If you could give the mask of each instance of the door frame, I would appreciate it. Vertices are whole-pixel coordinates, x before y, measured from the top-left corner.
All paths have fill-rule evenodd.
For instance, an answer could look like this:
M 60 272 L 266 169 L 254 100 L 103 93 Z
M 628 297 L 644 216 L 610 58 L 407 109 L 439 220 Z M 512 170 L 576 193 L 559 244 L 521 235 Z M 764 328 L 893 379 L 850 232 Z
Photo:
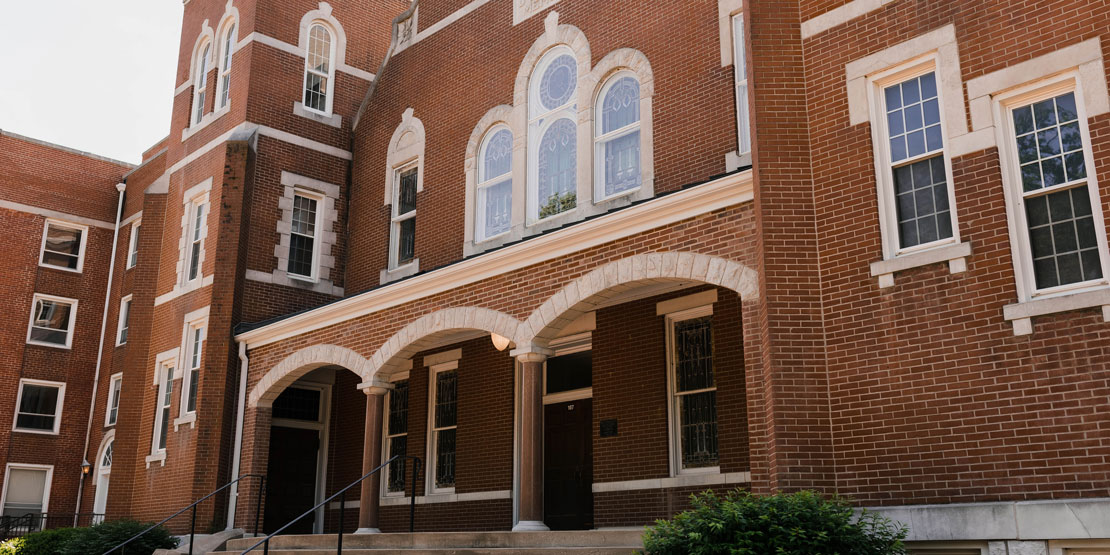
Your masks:
M 93 513 L 102 514 L 106 513 L 107 501 L 107 495 L 110 488 L 110 480 L 111 466 L 107 466 L 107 471 L 103 465 L 103 460 L 106 450 L 109 445 L 114 445 L 115 437 L 115 428 L 107 432 L 102 440 L 101 445 L 97 452 L 95 468 L 95 485 L 93 509 Z M 105 485 L 103 493 L 101 490 L 101 478 L 106 478 L 108 483 Z M 102 504 L 103 506 L 98 509 L 97 507 Z
M 320 382 L 298 381 L 285 389 L 298 389 L 319 391 L 321 395 L 319 417 L 316 422 L 289 419 L 273 418 L 270 426 L 315 430 L 319 433 L 319 447 L 317 456 L 314 503 L 321 503 L 325 492 L 327 472 L 332 385 Z M 322 534 L 326 507 L 319 507 L 316 512 L 313 525 L 313 534 Z

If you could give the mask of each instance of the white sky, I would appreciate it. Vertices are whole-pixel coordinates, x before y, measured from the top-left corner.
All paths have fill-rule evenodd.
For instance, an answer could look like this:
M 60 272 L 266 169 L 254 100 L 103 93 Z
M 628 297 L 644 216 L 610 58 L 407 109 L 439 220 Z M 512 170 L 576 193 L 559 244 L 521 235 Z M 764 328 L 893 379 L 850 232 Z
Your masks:
M 142 152 L 169 133 L 183 5 L 181 0 L 0 0 L 0 129 L 137 164 Z M 45 22 L 45 26 L 30 25 L 34 21 Z

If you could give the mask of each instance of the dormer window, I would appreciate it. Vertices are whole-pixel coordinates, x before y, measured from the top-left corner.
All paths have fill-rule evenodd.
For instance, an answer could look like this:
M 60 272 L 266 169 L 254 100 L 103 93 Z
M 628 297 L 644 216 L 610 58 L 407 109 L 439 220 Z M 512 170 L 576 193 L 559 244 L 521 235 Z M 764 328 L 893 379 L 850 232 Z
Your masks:
M 333 99 L 330 92 L 334 76 L 334 45 L 331 33 L 327 27 L 320 23 L 314 23 L 309 32 L 304 85 L 304 107 L 326 114 L 331 112 Z

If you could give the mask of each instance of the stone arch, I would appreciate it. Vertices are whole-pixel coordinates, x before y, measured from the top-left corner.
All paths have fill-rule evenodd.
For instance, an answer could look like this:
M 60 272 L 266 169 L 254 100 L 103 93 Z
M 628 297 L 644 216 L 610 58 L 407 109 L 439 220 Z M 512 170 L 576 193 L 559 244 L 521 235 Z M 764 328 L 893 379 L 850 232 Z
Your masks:
M 504 125 L 513 133 L 513 167 L 510 174 L 517 175 L 517 167 L 524 168 L 523 155 L 527 134 L 526 125 L 515 114 L 524 114 L 508 105 L 498 105 L 487 112 L 479 121 L 473 129 L 467 144 L 464 161 L 464 168 L 466 179 L 466 187 L 464 203 L 466 217 L 464 227 L 464 254 L 468 256 L 482 251 L 474 246 L 478 237 L 478 225 L 476 221 L 477 193 L 479 166 L 478 156 L 483 141 L 487 135 L 495 126 Z M 518 193 L 514 190 L 514 196 L 512 210 L 514 216 L 519 215 L 522 208 L 516 208 Z M 492 242 L 490 246 L 502 244 L 510 239 L 511 234 L 500 241 Z
M 322 23 L 332 31 L 335 43 L 335 57 L 332 61 L 332 65 L 337 68 L 345 65 L 345 53 L 347 42 L 344 28 L 332 13 L 332 6 L 326 2 L 320 2 L 317 9 L 311 10 L 305 13 L 300 21 L 298 37 L 298 48 L 307 57 L 309 31 L 313 23 Z
M 369 362 L 355 351 L 340 346 L 324 344 L 306 347 L 290 355 L 276 365 L 263 376 L 250 392 L 249 403 L 250 407 L 269 406 L 285 388 L 310 371 L 326 366 L 341 366 L 359 375 L 363 381 L 369 381 L 372 374 Z
M 456 331 L 469 329 L 495 333 L 510 339 L 518 334 L 518 329 L 522 324 L 516 318 L 495 310 L 475 307 L 454 307 L 444 309 L 422 316 L 404 327 L 387 340 L 370 359 L 369 363 L 371 370 L 365 381 L 370 382 L 371 378 L 381 373 L 387 374 L 399 369 L 404 361 L 425 348 L 438 337 Z
M 660 252 L 632 256 L 607 263 L 569 283 L 533 311 L 526 321 L 520 325 L 518 333 L 513 340 L 520 350 L 535 348 L 545 349 L 561 328 L 597 306 L 605 298 L 604 294 L 626 290 L 640 284 L 664 281 L 695 281 L 727 288 L 737 292 L 744 301 L 758 298 L 758 275 L 755 270 L 735 261 L 711 255 L 683 252 Z
M 423 177 L 425 145 L 425 129 L 421 120 L 414 116 L 414 109 L 410 107 L 403 111 L 401 122 L 392 134 L 388 147 L 387 154 L 386 175 L 384 205 L 388 206 L 393 203 L 394 172 L 398 167 L 416 160 L 418 167 L 417 192 L 423 191 Z
M 211 45 L 215 48 L 215 32 L 210 25 L 209 20 L 205 19 L 201 25 L 201 31 L 193 45 L 192 52 L 190 59 L 189 78 L 188 82 L 192 87 L 197 81 L 197 77 L 196 72 L 198 64 L 198 57 L 202 54 L 204 45 Z M 207 67 L 209 71 L 213 68 L 212 63 L 215 59 L 214 48 L 210 48 L 207 57 Z

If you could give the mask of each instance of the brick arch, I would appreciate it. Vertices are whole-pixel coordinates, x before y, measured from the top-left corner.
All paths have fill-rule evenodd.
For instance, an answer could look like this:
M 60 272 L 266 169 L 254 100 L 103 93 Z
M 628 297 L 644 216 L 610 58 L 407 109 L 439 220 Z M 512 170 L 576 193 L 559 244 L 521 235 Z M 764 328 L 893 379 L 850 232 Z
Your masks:
M 639 284 L 664 281 L 695 281 L 719 286 L 736 291 L 745 302 L 758 297 L 758 275 L 755 270 L 735 261 L 715 256 L 684 252 L 661 252 L 636 255 L 611 262 L 595 269 L 569 283 L 533 311 L 519 329 L 514 341 L 518 349 L 545 348 L 565 324 L 594 309 L 606 298 L 605 294 L 627 290 Z
M 324 344 L 306 347 L 288 356 L 266 373 L 250 392 L 249 401 L 250 406 L 269 406 L 285 388 L 310 371 L 327 366 L 341 366 L 359 375 L 363 381 L 369 381 L 372 374 L 369 362 L 355 351 L 340 346 Z
M 522 323 L 515 318 L 499 311 L 475 307 L 452 307 L 424 315 L 407 325 L 386 341 L 370 359 L 371 377 L 384 373 L 388 374 L 400 368 L 402 362 L 410 358 L 416 353 L 427 348 L 436 338 L 455 331 L 466 330 L 479 330 L 497 334 L 509 338 L 515 337 Z

